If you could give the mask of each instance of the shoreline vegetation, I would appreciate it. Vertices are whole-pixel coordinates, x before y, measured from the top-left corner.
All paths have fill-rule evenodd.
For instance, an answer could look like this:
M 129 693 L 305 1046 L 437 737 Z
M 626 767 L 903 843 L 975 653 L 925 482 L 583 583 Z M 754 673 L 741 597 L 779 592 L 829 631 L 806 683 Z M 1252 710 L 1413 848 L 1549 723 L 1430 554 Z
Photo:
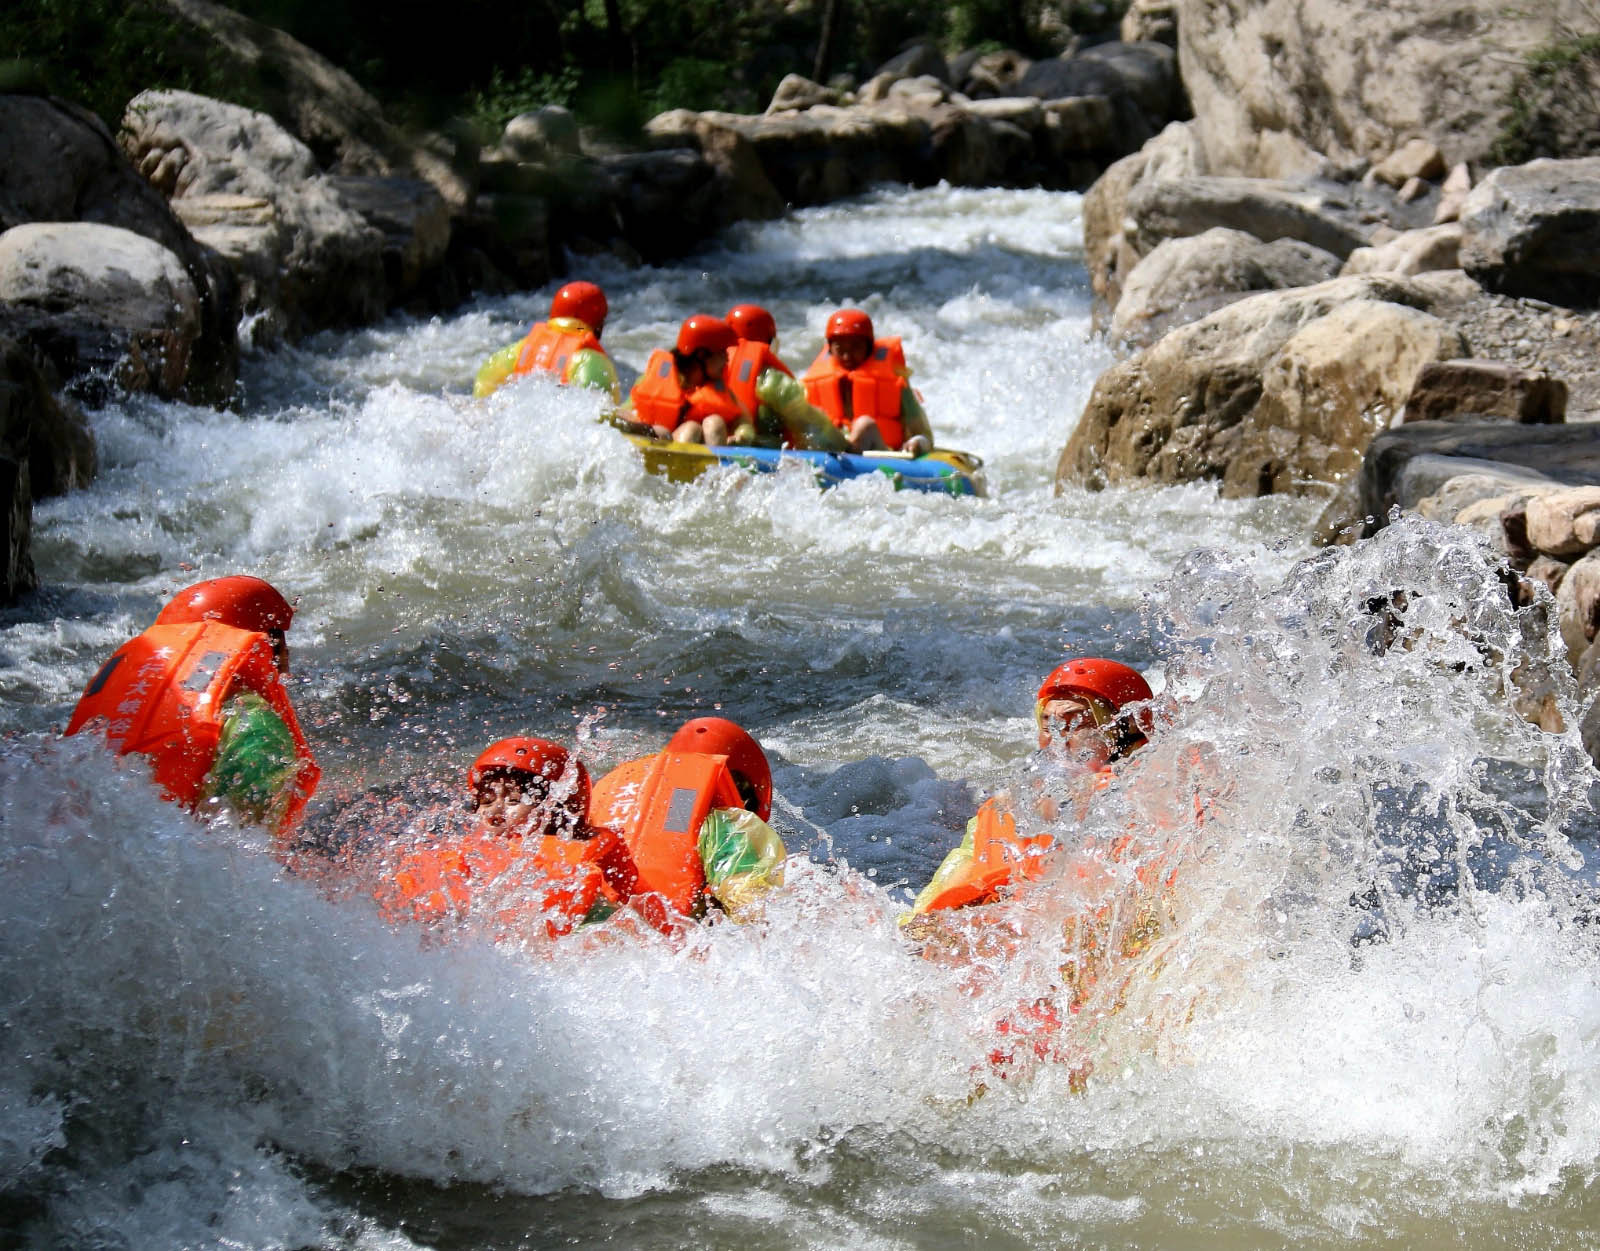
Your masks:
M 1600 72 L 1600 0 L 1556 0 L 1536 13 L 1462 0 L 1451 23 L 1423 22 L 1424 0 L 1114 0 L 957 0 L 932 12 L 907 0 L 592 0 L 513 7 L 468 0 L 422 39 L 388 5 L 206 0 L 25 0 L 0 19 L 12 60 L 0 64 L 0 374 L 12 398 L 0 427 L 5 601 L 37 585 L 29 551 L 31 501 L 92 479 L 95 449 L 79 407 L 127 390 L 215 405 L 231 401 L 243 317 L 258 348 L 404 311 L 441 312 L 474 294 L 539 287 L 587 254 L 647 265 L 683 255 L 732 223 L 844 198 L 880 182 L 1083 190 L 1086 255 L 1100 328 L 1124 358 L 1101 378 L 1059 459 L 1058 484 L 1093 487 L 1213 480 L 1229 496 L 1292 492 L 1325 497 L 1324 540 L 1359 541 L 1398 507 L 1477 529 L 1509 562 L 1509 594 L 1554 614 L 1585 693 L 1600 681 L 1600 452 Z M 1520 693 L 1523 714 L 1554 731 L 1562 720 L 1552 690 Z M 1600 750 L 1600 715 L 1586 693 L 1585 741 Z

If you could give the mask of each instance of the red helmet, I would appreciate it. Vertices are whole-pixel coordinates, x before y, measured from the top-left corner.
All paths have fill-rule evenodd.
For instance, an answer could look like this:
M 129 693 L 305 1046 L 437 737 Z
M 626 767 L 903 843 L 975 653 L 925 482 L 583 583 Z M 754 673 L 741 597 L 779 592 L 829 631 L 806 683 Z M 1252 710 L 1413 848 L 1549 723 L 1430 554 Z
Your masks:
M 262 632 L 289 630 L 294 609 L 279 591 L 262 579 L 247 575 L 233 575 L 200 582 L 178 593 L 158 614 L 155 625 L 191 624 L 213 621 L 239 629 Z
M 585 767 L 557 742 L 533 737 L 512 737 L 499 740 L 485 749 L 470 767 L 467 778 L 469 790 L 476 792 L 486 776 L 498 771 L 533 775 L 552 785 L 567 777 L 573 791 L 563 805 L 581 820 L 588 812 L 590 796 L 590 780 Z
M 608 304 L 605 294 L 599 286 L 586 281 L 575 281 L 562 286 L 551 299 L 549 318 L 574 318 L 583 322 L 598 336 L 608 314 Z
M 760 306 L 749 304 L 741 304 L 730 309 L 725 320 L 740 340 L 753 340 L 771 344 L 777 337 L 776 323 L 770 312 Z
M 868 314 L 859 309 L 849 308 L 836 311 L 829 318 L 826 325 L 825 338 L 829 340 L 842 337 L 864 337 L 868 339 L 875 339 L 874 327 Z
M 694 314 L 681 324 L 675 351 L 686 356 L 701 352 L 713 353 L 726 351 L 736 345 L 738 340 L 734 332 L 725 321 L 706 314 Z
M 1037 697 L 1040 705 L 1050 700 L 1086 695 L 1102 700 L 1119 710 L 1128 705 L 1152 700 L 1153 693 L 1144 677 L 1136 670 L 1119 662 L 1103 659 L 1079 658 L 1064 663 L 1051 672 L 1040 686 Z M 1151 731 L 1153 720 L 1149 708 L 1143 708 L 1135 716 L 1141 730 L 1147 734 Z
M 770 766 L 763 750 L 750 734 L 734 722 L 719 717 L 700 717 L 685 723 L 673 736 L 666 746 L 667 751 L 727 756 L 728 771 L 742 778 L 755 789 L 757 800 L 756 815 L 765 821 L 771 813 L 772 780 Z

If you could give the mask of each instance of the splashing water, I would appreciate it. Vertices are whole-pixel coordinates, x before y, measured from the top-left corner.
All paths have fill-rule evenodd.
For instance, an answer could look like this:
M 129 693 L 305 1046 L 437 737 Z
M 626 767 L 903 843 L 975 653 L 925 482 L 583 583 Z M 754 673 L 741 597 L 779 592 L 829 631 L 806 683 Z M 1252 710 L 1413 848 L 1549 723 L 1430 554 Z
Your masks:
M 757 297 L 772 307 L 803 365 L 833 304 L 863 302 L 885 333 L 901 333 L 940 437 L 989 459 L 992 499 L 933 499 L 860 482 L 821 494 L 802 475 L 722 475 L 682 488 L 646 476 L 584 397 L 531 381 L 474 405 L 460 392 L 477 359 L 514 336 L 548 293 L 323 341 L 252 364 L 240 414 L 133 401 L 96 415 L 108 470 L 95 488 L 39 510 L 38 558 L 50 590 L 4 619 L 0 953 L 0 1167 L 6 1240 L 34 1246 L 511 1247 L 617 1240 L 633 1246 L 1227 1245 L 1588 1245 L 1596 1128 L 1592 769 L 1575 734 L 1534 729 L 1513 708 L 1547 696 L 1576 724 L 1546 606 L 1514 611 L 1470 538 L 1411 520 L 1358 547 L 1313 553 L 1272 537 L 1306 530 L 1311 504 L 1219 501 L 1208 489 L 1052 495 L 1050 469 L 1105 354 L 1090 341 L 1073 196 L 945 191 L 887 194 L 732 233 L 724 246 L 676 270 L 600 272 L 614 305 L 607 343 L 630 369 L 689 312 Z M 295 696 L 329 773 L 310 823 L 330 843 L 451 823 L 466 762 L 492 736 L 533 731 L 574 741 L 595 770 L 656 747 L 683 717 L 718 710 L 750 725 L 774 756 L 778 828 L 799 856 L 759 925 L 710 924 L 678 944 L 597 934 L 517 947 L 386 926 L 363 882 L 310 858 L 286 869 L 255 834 L 187 816 L 154 798 L 138 764 L 51 734 L 101 658 L 182 581 L 246 567 L 298 594 Z M 1067 652 L 1113 654 L 1158 671 L 1158 734 L 1055 833 L 1060 849 L 1035 891 L 951 922 L 970 959 L 928 960 L 895 921 L 987 791 L 1082 787 L 1030 757 L 1032 687 Z M 1042 996 L 1062 1019 L 1046 1045 L 996 1027 Z

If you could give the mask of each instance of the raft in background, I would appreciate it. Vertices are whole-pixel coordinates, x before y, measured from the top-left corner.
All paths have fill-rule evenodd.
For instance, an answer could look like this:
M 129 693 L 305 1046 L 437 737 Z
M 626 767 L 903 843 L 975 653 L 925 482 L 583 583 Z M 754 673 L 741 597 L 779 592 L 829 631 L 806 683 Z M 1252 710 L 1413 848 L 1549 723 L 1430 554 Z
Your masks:
M 898 489 L 984 497 L 987 491 L 980 458 L 974 454 L 948 449 L 937 449 L 919 458 L 896 452 L 865 454 L 676 443 L 633 434 L 624 434 L 643 454 L 647 470 L 676 482 L 689 482 L 715 466 L 736 465 L 754 473 L 774 473 L 783 463 L 801 462 L 812 466 L 818 485 L 824 488 L 867 475 L 881 474 L 890 478 Z

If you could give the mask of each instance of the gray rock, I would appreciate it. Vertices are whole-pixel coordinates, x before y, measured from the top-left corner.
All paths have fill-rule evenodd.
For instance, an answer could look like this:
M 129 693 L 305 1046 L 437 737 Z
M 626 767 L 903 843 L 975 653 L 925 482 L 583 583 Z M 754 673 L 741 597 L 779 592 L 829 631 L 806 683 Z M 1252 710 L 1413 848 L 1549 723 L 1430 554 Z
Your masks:
M 1015 96 L 1020 82 L 1034 62 L 1020 52 L 1010 49 L 978 54 L 959 74 L 952 63 L 952 78 L 964 94 L 973 99 Z
M 1453 459 L 1456 473 L 1529 471 L 1538 476 L 1528 481 L 1562 485 L 1600 485 L 1600 425 L 1515 425 L 1504 422 L 1412 422 L 1380 433 L 1367 450 L 1360 473 L 1360 508 L 1382 525 L 1391 507 L 1401 502 L 1400 481 L 1410 461 L 1423 456 Z
M 1340 263 L 1336 256 L 1296 240 L 1282 239 L 1267 243 L 1246 232 L 1217 227 L 1196 236 L 1166 240 L 1138 262 L 1126 281 L 1111 324 L 1111 335 L 1118 340 L 1148 341 L 1153 334 L 1210 313 L 1223 302 L 1255 292 L 1313 285 L 1336 276 Z
M 1342 272 L 1347 274 L 1388 273 L 1410 276 L 1425 272 L 1458 269 L 1462 234 L 1460 224 L 1448 223 L 1400 233 L 1378 245 L 1356 248 L 1347 259 Z
M 1424 361 L 1458 356 L 1466 346 L 1457 330 L 1420 308 L 1428 299 L 1401 279 L 1343 278 L 1304 288 L 1253 295 L 1171 332 L 1147 349 L 1101 375 L 1057 465 L 1057 482 L 1098 486 L 1132 482 L 1169 483 L 1214 479 L 1229 497 L 1324 490 L 1356 469 L 1368 442 L 1398 410 Z
M 1178 42 L 1178 0 L 1132 0 L 1123 17 L 1120 29 L 1121 39 L 1126 42 L 1159 42 L 1176 49 Z
M 1361 221 L 1357 207 L 1332 190 L 1298 182 L 1218 177 L 1197 177 L 1180 180 L 1145 181 L 1134 187 L 1127 195 L 1126 215 L 1134 224 L 1134 245 L 1143 256 L 1165 239 L 1197 235 L 1217 225 L 1243 231 L 1267 242 L 1277 239 L 1297 239 L 1343 259 L 1368 241 L 1370 228 Z
M 0 235 L 0 299 L 14 325 L 18 319 L 75 339 L 77 360 L 86 371 L 112 380 L 127 390 L 150 391 L 167 399 L 179 395 L 188 376 L 189 358 L 201 326 L 198 294 L 178 258 L 159 243 L 123 228 L 88 222 L 37 223 L 18 225 Z
M 1485 287 L 1505 294 L 1536 298 L 1571 306 L 1600 306 L 1600 156 L 1570 160 L 1538 160 L 1522 166 L 1496 169 L 1469 194 L 1462 209 L 1462 267 Z
M 1571 564 L 1556 593 L 1559 628 L 1574 670 L 1580 669 L 1585 651 L 1595 639 L 1600 622 L 1600 553 L 1591 553 Z
M 203 60 L 247 87 L 281 125 L 316 154 L 319 167 L 347 175 L 416 177 L 432 184 L 454 213 L 467 211 L 475 193 L 476 148 L 435 134 L 409 135 L 387 121 L 377 101 L 346 72 L 289 35 L 209 0 L 152 0 L 186 24 Z
M 199 331 L 190 348 L 181 397 L 196 402 L 220 402 L 231 395 L 237 368 L 238 290 L 231 270 L 197 243 L 160 195 L 138 174 L 99 119 L 75 106 L 45 97 L 0 94 L 0 232 L 26 222 L 93 222 L 129 230 L 157 244 L 176 256 L 198 298 Z M 85 369 L 101 367 L 76 359 L 77 335 L 57 335 L 32 317 L 8 319 L 12 333 L 26 335 L 34 347 L 44 352 L 61 379 L 68 381 Z
M 134 97 L 124 121 L 123 144 L 130 157 L 144 167 L 157 152 L 156 165 L 169 170 L 175 211 L 184 214 L 184 201 L 194 197 L 201 202 L 192 221 L 196 235 L 226 258 L 238 275 L 246 308 L 293 338 L 331 326 L 362 324 L 378 318 L 392 302 L 385 267 L 386 235 L 347 203 L 339 183 L 320 173 L 310 150 L 268 115 L 186 92 L 157 90 Z
M 1131 96 L 1150 123 L 1152 135 L 1186 111 L 1178 75 L 1176 56 L 1172 48 L 1160 42 L 1111 42 L 1090 47 L 1078 54 L 1078 60 L 1103 63 L 1114 69 L 1120 78 L 1124 89 Z
M 931 76 L 948 86 L 951 81 L 949 69 L 943 56 L 931 41 L 917 41 L 880 66 L 875 77 L 888 77 L 891 81 L 926 76 Z
M 500 149 L 512 159 L 522 161 L 547 161 L 564 156 L 578 156 L 581 149 L 578 122 L 570 111 L 558 105 L 547 105 L 535 110 L 519 114 L 507 123 L 500 138 Z
M 1444 158 L 1437 145 L 1428 139 L 1413 138 L 1374 166 L 1371 172 L 1376 179 L 1398 187 L 1413 179 L 1437 179 L 1446 173 Z
M 806 110 L 817 105 L 831 105 L 840 103 L 840 93 L 798 74 L 787 74 L 780 82 L 766 110 L 767 114 Z
M 1183 78 L 1212 168 L 1220 173 L 1265 177 L 1299 176 L 1327 162 L 1345 169 L 1382 159 L 1413 136 L 1432 139 L 1451 161 L 1486 166 L 1518 104 L 1517 87 L 1532 52 L 1570 42 L 1574 32 L 1594 29 L 1589 0 L 1553 0 L 1541 5 L 1508 5 L 1496 0 L 1272 0 L 1231 0 L 1218 4 L 1183 3 L 1179 34 Z

